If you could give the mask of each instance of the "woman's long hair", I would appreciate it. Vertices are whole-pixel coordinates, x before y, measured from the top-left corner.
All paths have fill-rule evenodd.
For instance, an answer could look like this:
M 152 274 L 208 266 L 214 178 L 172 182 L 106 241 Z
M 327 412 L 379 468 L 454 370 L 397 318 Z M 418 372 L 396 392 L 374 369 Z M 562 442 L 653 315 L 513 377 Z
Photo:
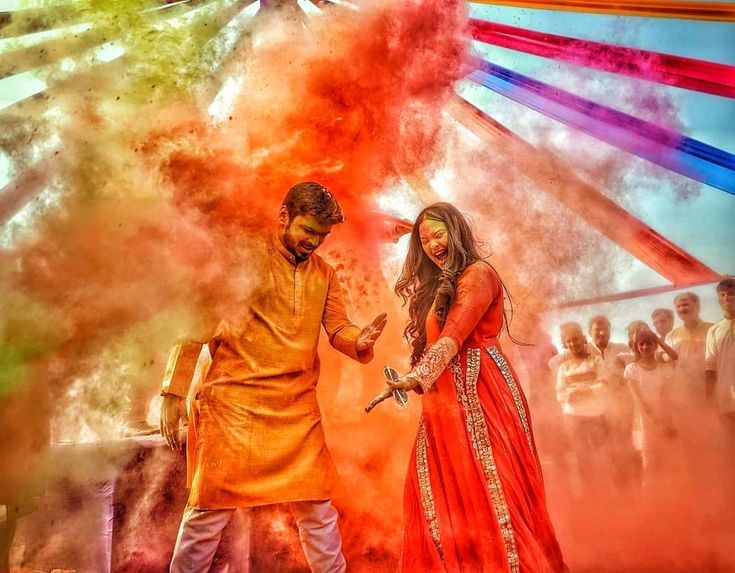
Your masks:
M 424 352 L 427 342 L 425 323 L 433 303 L 434 312 L 441 327 L 445 324 L 447 315 L 456 295 L 456 281 L 467 266 L 484 258 L 479 255 L 478 244 L 466 219 L 457 208 L 447 202 L 439 202 L 431 205 L 420 212 L 414 224 L 411 234 L 408 253 L 401 273 L 395 287 L 396 294 L 400 296 L 404 303 L 409 302 L 409 322 L 403 334 L 412 344 L 411 365 L 415 365 Z M 420 224 L 426 219 L 442 222 L 447 226 L 447 258 L 442 270 L 425 253 L 422 246 L 419 231 Z

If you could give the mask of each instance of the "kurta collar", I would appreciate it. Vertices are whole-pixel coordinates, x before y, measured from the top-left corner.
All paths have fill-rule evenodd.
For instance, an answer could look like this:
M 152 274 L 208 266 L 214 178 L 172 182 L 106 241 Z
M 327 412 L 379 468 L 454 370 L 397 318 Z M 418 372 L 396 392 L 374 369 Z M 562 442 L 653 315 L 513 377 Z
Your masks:
M 298 265 L 293 254 L 285 248 L 278 235 L 278 230 L 273 230 L 270 235 L 270 241 L 275 250 L 282 256 L 290 263 L 295 266 Z

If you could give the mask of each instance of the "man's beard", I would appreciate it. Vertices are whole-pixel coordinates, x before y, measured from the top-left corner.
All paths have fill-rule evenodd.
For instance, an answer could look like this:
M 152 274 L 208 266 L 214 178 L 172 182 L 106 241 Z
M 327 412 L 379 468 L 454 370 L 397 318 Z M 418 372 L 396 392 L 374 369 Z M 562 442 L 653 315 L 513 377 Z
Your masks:
M 300 243 L 295 242 L 290 234 L 289 230 L 287 228 L 284 236 L 286 249 L 293 255 L 296 262 L 298 263 L 305 262 L 310 256 L 313 253 L 314 249 L 309 250 L 309 252 L 305 253 L 300 246 Z
M 311 252 L 307 254 L 304 254 L 292 253 L 297 263 L 305 262 L 310 257 L 311 253 Z

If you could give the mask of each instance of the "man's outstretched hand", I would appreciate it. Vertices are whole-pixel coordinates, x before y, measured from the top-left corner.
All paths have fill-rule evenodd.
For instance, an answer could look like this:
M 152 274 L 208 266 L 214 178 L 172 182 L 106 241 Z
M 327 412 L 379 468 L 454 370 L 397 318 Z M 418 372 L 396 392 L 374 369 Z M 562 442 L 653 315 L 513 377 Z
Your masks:
M 361 353 L 371 349 L 382 333 L 387 321 L 387 313 L 381 313 L 369 324 L 363 328 L 358 337 L 356 343 L 356 348 L 357 352 Z

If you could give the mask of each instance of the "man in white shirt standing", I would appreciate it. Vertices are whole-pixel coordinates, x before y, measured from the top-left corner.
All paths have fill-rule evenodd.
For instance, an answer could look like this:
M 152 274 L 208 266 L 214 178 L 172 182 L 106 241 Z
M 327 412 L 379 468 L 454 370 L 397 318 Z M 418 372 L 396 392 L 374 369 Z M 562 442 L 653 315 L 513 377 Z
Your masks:
M 715 324 L 709 329 L 706 340 L 705 370 L 706 386 L 706 393 L 708 397 L 715 397 L 718 411 L 726 433 L 726 440 L 735 457 L 735 277 L 729 277 L 719 282 L 717 286 L 718 302 L 724 313 L 724 318 Z
M 590 351 L 598 353 L 603 362 L 601 376 L 607 383 L 607 398 L 606 417 L 609 433 L 609 444 L 617 478 L 621 486 L 630 485 L 636 480 L 640 470 L 639 456 L 634 447 L 632 433 L 633 411 L 633 402 L 631 393 L 623 379 L 623 369 L 617 355 L 629 351 L 627 344 L 610 341 L 611 333 L 611 324 L 607 317 L 600 314 L 589 319 Z
M 666 337 L 666 343 L 678 354 L 677 377 L 678 388 L 674 388 L 674 398 L 685 411 L 690 411 L 703 405 L 705 392 L 704 375 L 705 344 L 707 333 L 712 324 L 704 321 L 700 318 L 700 299 L 695 293 L 688 292 L 677 295 L 674 302 L 677 314 L 684 324 L 673 329 Z
M 619 376 L 622 380 L 622 374 L 615 360 L 617 354 L 628 351 L 629 349 L 626 343 L 611 342 L 611 324 L 607 317 L 600 315 L 592 317 L 589 321 L 589 333 L 592 347 L 599 352 L 603 362 L 606 375 Z

